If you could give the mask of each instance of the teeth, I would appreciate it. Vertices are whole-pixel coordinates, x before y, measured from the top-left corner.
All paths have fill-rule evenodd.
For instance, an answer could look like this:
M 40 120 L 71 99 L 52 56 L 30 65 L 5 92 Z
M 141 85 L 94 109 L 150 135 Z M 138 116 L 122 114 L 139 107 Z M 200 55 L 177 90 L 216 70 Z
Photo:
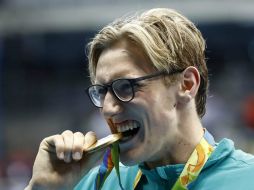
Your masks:
M 139 127 L 137 122 L 133 121 L 130 121 L 130 122 L 123 124 L 121 124 L 117 125 L 117 132 L 124 132 L 129 130 L 133 130 L 134 128 L 138 128 Z

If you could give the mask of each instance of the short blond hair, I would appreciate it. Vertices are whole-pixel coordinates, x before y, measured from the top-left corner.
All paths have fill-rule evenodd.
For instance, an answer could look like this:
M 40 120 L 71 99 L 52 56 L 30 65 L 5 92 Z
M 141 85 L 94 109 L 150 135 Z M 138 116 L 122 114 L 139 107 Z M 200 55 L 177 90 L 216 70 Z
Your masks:
M 165 8 L 155 8 L 147 11 L 141 14 L 130 17 L 121 18 L 106 26 L 98 33 L 88 45 L 88 49 L 89 71 L 92 83 L 94 83 L 97 63 L 101 53 L 106 49 L 123 38 L 129 40 L 138 46 L 142 48 L 144 52 L 148 57 L 155 68 L 160 71 L 164 70 L 168 72 L 174 70 L 184 69 L 190 66 L 195 66 L 199 71 L 201 78 L 200 86 L 195 100 L 197 113 L 201 118 L 205 113 L 205 107 L 208 85 L 208 73 L 205 58 L 205 42 L 200 32 L 192 22 L 185 17 L 174 10 Z

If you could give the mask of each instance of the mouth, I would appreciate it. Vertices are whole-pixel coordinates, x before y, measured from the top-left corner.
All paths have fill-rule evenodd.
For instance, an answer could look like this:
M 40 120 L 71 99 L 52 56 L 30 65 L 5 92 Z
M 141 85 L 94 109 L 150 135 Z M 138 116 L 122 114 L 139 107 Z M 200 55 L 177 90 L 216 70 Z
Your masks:
M 122 139 L 118 142 L 122 143 L 126 142 L 130 140 L 137 134 L 140 129 L 140 125 L 137 121 L 133 121 L 134 120 L 130 121 L 126 121 L 118 124 L 116 124 L 117 128 L 117 132 L 120 133 L 122 133 Z

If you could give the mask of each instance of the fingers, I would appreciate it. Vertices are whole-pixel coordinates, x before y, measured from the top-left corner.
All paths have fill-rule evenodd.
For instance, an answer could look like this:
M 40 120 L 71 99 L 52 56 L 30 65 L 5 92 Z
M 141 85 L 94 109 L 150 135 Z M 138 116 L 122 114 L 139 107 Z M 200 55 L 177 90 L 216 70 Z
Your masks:
M 89 132 L 84 135 L 80 132 L 75 132 L 74 134 L 71 130 L 66 130 L 61 134 L 55 135 L 48 138 L 46 138 L 46 140 L 50 145 L 55 147 L 55 149 L 56 155 L 59 160 L 63 160 L 64 162 L 69 163 L 74 160 L 74 161 L 78 161 L 82 159 L 84 150 L 89 147 L 97 141 L 97 138 L 94 132 Z
M 72 152 L 73 146 L 74 136 L 72 131 L 68 130 L 67 130 L 63 132 L 61 136 L 62 136 L 64 143 L 64 161 L 68 163 L 71 162 L 72 158 Z
M 94 132 L 90 131 L 91 132 L 86 133 L 85 138 L 84 150 L 88 148 L 95 143 L 96 143 L 97 139 L 96 134 Z
M 58 158 L 58 159 L 63 160 L 64 160 L 64 154 L 65 144 L 63 139 L 61 135 L 55 135 L 53 140 L 54 142 L 54 144 L 56 148 L 56 154 Z
M 73 138 L 74 136 L 73 141 L 72 156 L 73 159 L 77 161 L 81 159 L 83 155 L 83 148 L 85 143 L 85 139 L 84 135 L 80 132 L 76 132 L 75 134 L 74 132 Z

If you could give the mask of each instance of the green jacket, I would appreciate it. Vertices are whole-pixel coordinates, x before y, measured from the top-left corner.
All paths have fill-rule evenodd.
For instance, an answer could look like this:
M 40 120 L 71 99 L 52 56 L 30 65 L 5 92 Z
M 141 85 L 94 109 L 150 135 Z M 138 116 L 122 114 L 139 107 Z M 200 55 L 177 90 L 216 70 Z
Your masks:
M 224 138 L 220 143 L 216 144 L 216 148 L 208 160 L 201 172 L 196 181 L 190 185 L 189 190 L 254 190 L 254 156 L 246 153 L 240 150 L 235 150 L 233 141 Z M 137 190 L 170 190 L 174 184 L 183 169 L 184 165 L 182 164 L 175 165 L 168 165 L 150 170 L 146 169 L 143 165 L 131 167 L 120 165 L 120 171 L 122 184 L 125 190 L 133 190 L 133 184 L 138 170 L 141 169 L 143 175 L 136 189 Z M 79 183 L 75 188 L 75 190 L 94 190 L 94 181 L 99 167 L 96 167 L 89 172 Z M 103 186 L 102 190 L 122 190 L 120 188 L 115 170 L 113 170 L 105 182 Z

